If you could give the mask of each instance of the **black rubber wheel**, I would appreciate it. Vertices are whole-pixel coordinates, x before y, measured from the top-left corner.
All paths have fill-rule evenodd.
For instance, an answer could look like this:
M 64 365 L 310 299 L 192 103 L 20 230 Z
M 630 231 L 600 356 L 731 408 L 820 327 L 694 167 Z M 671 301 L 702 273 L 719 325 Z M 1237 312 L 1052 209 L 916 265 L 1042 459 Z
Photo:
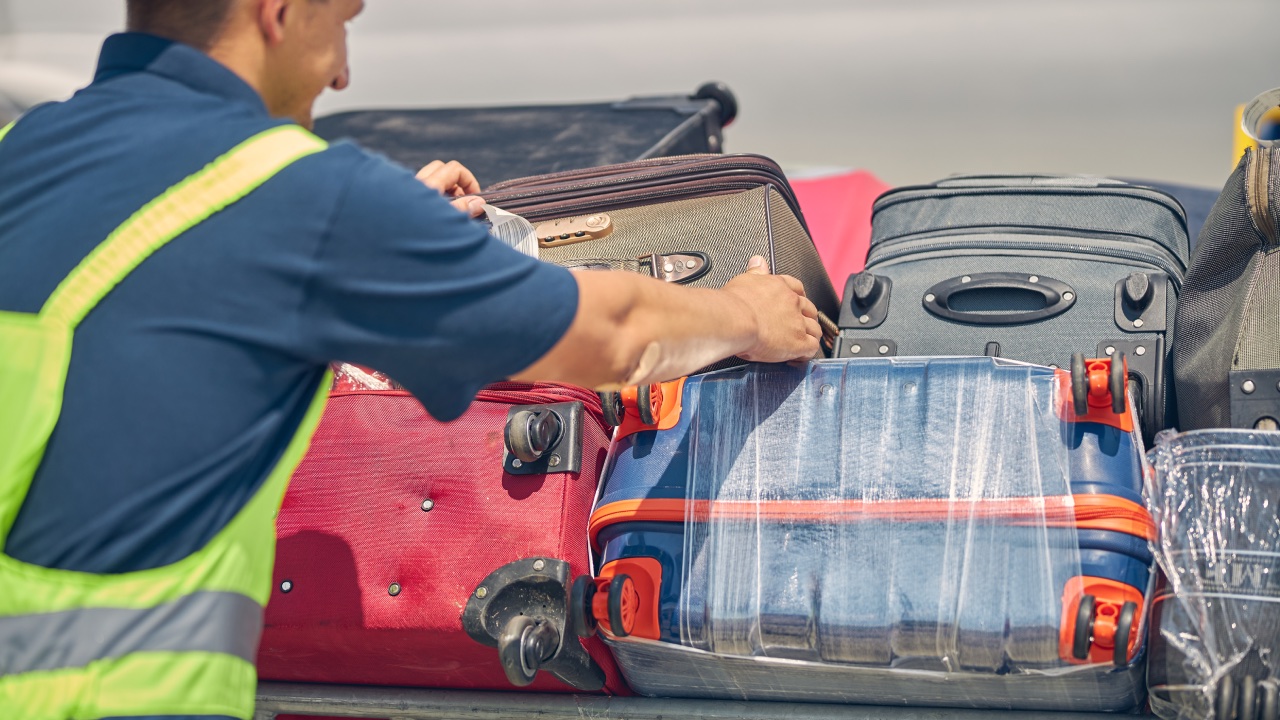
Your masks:
M 505 429 L 505 440 L 507 448 L 512 455 L 525 463 L 535 462 L 541 458 L 541 454 L 534 446 L 533 438 L 530 433 L 530 421 L 534 418 L 534 413 L 528 410 L 522 410 L 515 413 L 507 423 Z
M 1086 660 L 1089 654 L 1095 618 L 1096 600 L 1094 596 L 1086 594 L 1081 597 L 1078 609 L 1074 632 L 1072 652 L 1073 657 L 1078 660 Z
M 1113 658 L 1114 664 L 1119 667 L 1127 667 L 1129 662 L 1128 654 L 1129 638 L 1132 628 L 1137 616 L 1137 604 L 1131 601 L 1124 603 L 1116 623 L 1115 646 Z
M 1257 720 L 1258 715 L 1257 696 L 1257 682 L 1254 676 L 1248 674 L 1240 681 L 1238 704 L 1237 720 Z
M 657 419 L 654 414 L 652 406 L 653 386 L 649 385 L 641 385 L 637 391 L 637 410 L 640 421 L 646 425 L 653 425 L 657 424 Z
M 1076 416 L 1085 416 L 1088 412 L 1089 381 L 1083 353 L 1076 353 L 1072 355 L 1070 369 L 1072 398 Z
M 1235 709 L 1235 701 L 1236 695 L 1234 681 L 1228 676 L 1220 679 L 1217 690 L 1217 694 L 1215 708 L 1215 713 L 1214 717 L 1219 720 L 1229 720 L 1233 717 Z
M 570 596 L 569 614 L 571 630 L 580 638 L 589 638 L 595 634 L 598 624 L 592 611 L 592 606 L 596 590 L 596 586 L 591 576 L 583 575 L 576 578 L 571 585 Z
M 1127 403 L 1127 379 L 1124 369 L 1125 354 L 1117 351 L 1112 357 L 1108 381 L 1108 386 L 1111 397 L 1112 411 L 1118 415 L 1125 411 Z
M 727 126 L 735 119 L 738 112 L 738 103 L 735 95 L 724 82 L 713 81 L 701 85 L 696 91 L 694 97 L 698 99 L 708 99 L 715 100 L 720 106 L 719 116 L 721 127 Z
M 1261 694 L 1259 712 L 1258 714 L 1259 720 L 1280 720 L 1280 701 L 1280 689 L 1273 680 L 1260 683 Z
M 608 595 L 608 615 L 612 634 L 617 637 L 626 637 L 630 634 L 625 627 L 622 612 L 622 603 L 625 586 L 631 582 L 630 576 L 623 574 L 619 574 L 613 578 L 609 586 Z
M 507 678 L 514 686 L 525 687 L 532 683 L 536 676 L 538 668 L 529 666 L 524 653 L 524 636 L 533 630 L 537 623 L 533 618 L 526 616 L 518 616 L 511 619 L 504 628 L 498 643 L 498 649 L 500 660 Z
M 621 425 L 624 414 L 624 406 L 623 406 L 620 393 L 615 391 L 598 393 L 602 405 L 603 417 L 607 425 L 611 427 L 617 427 Z

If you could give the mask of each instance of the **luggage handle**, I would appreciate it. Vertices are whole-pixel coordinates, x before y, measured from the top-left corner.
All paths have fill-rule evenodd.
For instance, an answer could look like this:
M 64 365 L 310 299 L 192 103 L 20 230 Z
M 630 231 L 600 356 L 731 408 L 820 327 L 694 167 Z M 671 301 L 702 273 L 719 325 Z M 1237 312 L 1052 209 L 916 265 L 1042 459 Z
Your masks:
M 949 320 L 978 325 L 1008 325 L 1029 323 L 1044 320 L 1065 312 L 1074 305 L 1076 294 L 1070 286 L 1053 278 L 1021 273 L 997 272 L 993 273 L 976 273 L 954 277 L 936 284 L 928 289 L 921 300 L 925 310 L 934 315 Z M 1036 309 L 974 310 L 952 307 L 955 301 L 966 294 L 1001 290 L 1014 291 L 1021 295 L 1034 295 L 1043 299 L 1044 306 Z
M 934 186 L 940 188 L 957 188 L 1052 187 L 1095 188 L 1105 186 L 1123 186 L 1129 184 L 1122 181 L 1097 176 L 1013 175 L 962 175 L 938 181 Z

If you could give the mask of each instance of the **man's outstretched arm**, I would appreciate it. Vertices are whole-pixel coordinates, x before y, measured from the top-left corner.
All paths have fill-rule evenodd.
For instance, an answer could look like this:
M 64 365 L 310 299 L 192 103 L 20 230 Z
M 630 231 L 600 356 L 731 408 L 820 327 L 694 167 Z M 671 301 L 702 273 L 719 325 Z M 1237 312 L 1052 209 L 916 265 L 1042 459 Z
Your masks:
M 754 258 L 748 270 L 719 290 L 682 287 L 628 272 L 587 271 L 574 273 L 579 289 L 578 309 L 570 328 L 551 350 L 513 379 L 566 382 L 602 390 L 673 379 L 735 354 L 752 361 L 779 362 L 812 358 L 819 352 L 821 333 L 814 304 L 804 296 L 802 285 L 792 277 L 768 275 L 762 258 Z

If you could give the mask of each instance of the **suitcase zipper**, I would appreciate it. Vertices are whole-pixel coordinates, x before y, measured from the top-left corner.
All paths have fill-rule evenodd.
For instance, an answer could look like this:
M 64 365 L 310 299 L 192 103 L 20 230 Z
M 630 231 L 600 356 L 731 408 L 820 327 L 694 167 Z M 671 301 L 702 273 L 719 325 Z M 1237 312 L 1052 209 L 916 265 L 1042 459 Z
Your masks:
M 663 163 L 644 161 L 607 166 L 607 173 L 600 168 L 543 175 L 500 183 L 486 189 L 490 194 L 518 198 L 562 191 L 595 189 L 612 185 L 624 185 L 631 182 L 655 180 L 688 174 L 694 169 L 706 169 L 710 172 L 747 169 L 759 171 L 780 180 L 785 179 L 776 164 L 752 160 L 751 156 L 719 155 L 690 155 L 662 159 Z M 624 174 L 628 170 L 641 170 L 655 167 L 653 172 L 645 174 Z M 574 177 L 583 177 L 587 179 L 576 183 L 571 182 Z
M 678 189 L 634 194 L 623 197 L 598 198 L 576 202 L 567 201 L 563 204 L 557 204 L 547 210 L 559 216 L 567 217 L 571 215 L 605 211 L 615 209 L 620 205 L 642 204 L 654 200 L 677 200 L 683 198 L 695 198 L 715 194 L 721 191 L 749 191 L 763 186 L 761 184 L 740 182 L 700 186 L 695 189 Z M 536 210 L 525 215 L 526 219 L 542 219 Z M 514 204 L 507 204 L 506 209 L 510 208 L 513 212 L 523 209 Z M 544 198 L 539 198 L 539 204 L 555 202 Z
M 987 194 L 1009 195 L 1018 194 L 1030 194 L 1041 195 L 1047 193 L 1062 195 L 1106 197 L 1125 196 L 1130 198 L 1155 201 L 1176 213 L 1185 232 L 1187 223 L 1186 212 L 1177 199 L 1160 190 L 1139 185 L 1120 184 L 1089 187 L 1056 186 L 1050 185 L 1038 186 L 988 187 L 979 186 L 939 188 L 935 186 L 913 186 L 900 188 L 884 193 L 873 205 L 873 215 L 886 207 L 922 199 L 948 199 Z
M 1185 268 L 1182 262 L 1167 252 L 1143 252 L 1101 245 L 1070 243 L 1033 243 L 1024 241 L 998 240 L 968 240 L 940 241 L 935 237 L 913 237 L 909 239 L 896 240 L 886 244 L 900 246 L 895 249 L 886 251 L 884 243 L 870 251 L 866 264 L 867 268 L 906 256 L 922 252 L 918 245 L 926 246 L 923 251 L 969 249 L 995 249 L 1036 251 L 1053 250 L 1090 255 L 1094 255 L 1118 258 L 1154 266 L 1168 275 L 1176 290 L 1180 290 Z
M 1262 235 L 1267 244 L 1275 245 L 1280 241 L 1270 207 L 1270 198 L 1269 185 L 1272 154 L 1268 149 L 1251 149 L 1247 168 L 1248 184 L 1248 203 L 1254 224 Z

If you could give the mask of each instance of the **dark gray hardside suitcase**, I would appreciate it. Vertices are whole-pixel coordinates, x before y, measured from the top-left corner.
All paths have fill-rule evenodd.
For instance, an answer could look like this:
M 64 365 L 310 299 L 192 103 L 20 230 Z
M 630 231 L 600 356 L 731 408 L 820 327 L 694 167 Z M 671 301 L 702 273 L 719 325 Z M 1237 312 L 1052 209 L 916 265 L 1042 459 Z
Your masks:
M 850 277 L 842 300 L 836 357 L 911 355 L 990 355 L 1065 368 L 1075 352 L 1098 357 L 1124 352 L 1145 435 L 1149 437 L 1174 417 L 1166 369 L 1177 298 L 1187 268 L 1188 244 L 1185 214 L 1176 200 L 1161 191 L 1102 178 L 1077 176 L 959 176 L 928 185 L 901 188 L 882 195 L 873 208 L 871 247 L 865 272 Z
M 721 83 L 708 82 L 693 94 L 631 98 L 623 101 L 587 104 L 516 107 L 371 110 L 344 112 L 317 119 L 315 133 L 328 140 L 349 139 L 415 170 L 434 160 L 456 160 L 468 167 L 485 186 L 509 179 L 659 157 L 722 151 L 722 128 L 735 118 L 738 104 L 731 91 Z

